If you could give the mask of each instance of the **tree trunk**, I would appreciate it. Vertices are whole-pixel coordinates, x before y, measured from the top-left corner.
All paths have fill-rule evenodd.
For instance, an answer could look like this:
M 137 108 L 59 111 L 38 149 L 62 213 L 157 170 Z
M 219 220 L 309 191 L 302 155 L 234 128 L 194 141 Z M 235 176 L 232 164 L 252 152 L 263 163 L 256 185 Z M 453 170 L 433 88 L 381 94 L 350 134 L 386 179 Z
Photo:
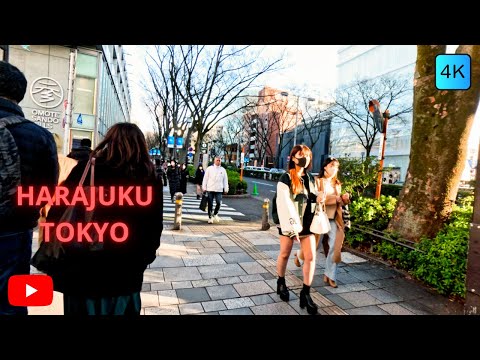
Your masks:
M 468 139 L 479 99 L 480 83 L 480 46 L 460 46 L 457 50 L 457 54 L 469 54 L 471 58 L 471 88 L 467 91 L 437 90 L 435 86 L 435 56 L 445 53 L 446 46 L 430 46 L 418 46 L 414 85 L 414 96 L 413 125 L 411 141 L 410 160 L 405 183 L 388 229 L 398 231 L 402 237 L 418 242 L 423 235 L 431 238 L 436 235 L 450 215 L 466 160 Z
M 200 158 L 201 154 L 201 145 L 203 141 L 203 136 L 201 132 L 199 130 L 197 140 L 195 146 L 194 162 L 193 163 L 194 167 L 197 168 L 198 166 L 198 165 L 202 159 Z

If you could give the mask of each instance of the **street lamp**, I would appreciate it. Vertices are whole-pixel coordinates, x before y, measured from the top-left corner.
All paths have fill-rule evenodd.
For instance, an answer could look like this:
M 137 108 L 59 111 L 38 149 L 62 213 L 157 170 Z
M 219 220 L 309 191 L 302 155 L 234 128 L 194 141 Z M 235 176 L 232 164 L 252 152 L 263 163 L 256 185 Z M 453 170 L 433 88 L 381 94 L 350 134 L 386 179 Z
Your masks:
M 297 132 L 298 120 L 299 102 L 299 98 L 302 96 L 296 95 L 295 95 L 297 99 L 296 100 L 296 111 L 294 135 L 294 147 L 296 144 Z M 308 101 L 315 101 L 315 99 L 310 97 L 302 97 L 302 98 L 307 100 Z M 284 91 L 285 92 L 281 92 L 281 95 L 284 96 L 288 97 L 289 95 L 289 93 Z

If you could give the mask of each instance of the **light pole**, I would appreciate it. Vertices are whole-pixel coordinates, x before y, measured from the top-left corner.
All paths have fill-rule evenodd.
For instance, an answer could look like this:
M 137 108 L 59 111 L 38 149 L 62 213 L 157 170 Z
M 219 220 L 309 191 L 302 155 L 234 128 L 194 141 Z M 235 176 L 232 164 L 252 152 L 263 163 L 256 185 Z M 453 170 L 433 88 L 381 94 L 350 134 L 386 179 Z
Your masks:
M 387 140 L 386 136 L 388 121 L 390 117 L 390 114 L 388 109 L 382 114 L 380 109 L 380 105 L 379 101 L 374 99 L 369 101 L 369 110 L 372 114 L 377 128 L 382 134 L 379 154 L 380 154 L 379 170 L 378 172 L 375 199 L 379 200 L 381 193 L 382 179 L 382 175 L 384 163 L 385 152 L 386 140 Z
M 296 110 L 295 114 L 296 114 L 295 120 L 294 139 L 294 147 L 297 143 L 296 141 L 297 135 L 298 120 L 299 102 L 299 98 L 302 96 L 296 95 Z M 315 101 L 315 99 L 310 97 L 302 97 L 302 98 L 307 100 L 308 101 Z M 281 95 L 284 96 L 288 97 L 290 93 L 286 92 L 281 92 Z

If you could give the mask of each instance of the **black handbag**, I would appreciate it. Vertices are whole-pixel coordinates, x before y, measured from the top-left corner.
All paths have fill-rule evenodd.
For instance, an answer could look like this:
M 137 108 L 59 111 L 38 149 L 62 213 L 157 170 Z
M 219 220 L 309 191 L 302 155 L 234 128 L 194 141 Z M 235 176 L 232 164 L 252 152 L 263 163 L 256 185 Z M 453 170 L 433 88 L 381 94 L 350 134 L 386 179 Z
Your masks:
M 207 193 L 203 193 L 199 207 L 199 209 L 205 212 L 207 211 L 208 202 L 208 198 Z
M 30 264 L 40 271 L 50 275 L 60 273 L 64 266 L 64 258 L 65 250 L 60 240 L 58 240 L 54 231 L 50 231 L 50 237 L 47 242 L 44 235 L 43 240 L 40 244 L 39 248 L 30 261 Z M 68 206 L 58 221 L 58 223 L 67 223 L 74 224 L 80 222 L 84 223 L 91 222 L 94 214 L 94 210 L 90 211 L 86 211 L 85 206 L 77 204 Z M 83 188 L 87 195 L 87 199 L 90 191 L 97 191 L 94 186 L 94 168 L 95 158 L 91 158 L 87 164 L 78 186 L 83 186 L 83 184 L 89 169 L 91 169 L 90 181 L 90 185 Z M 94 241 L 88 245 L 88 251 L 96 251 L 103 249 L 103 243 L 98 243 L 98 234 L 94 233 L 92 237 Z M 83 248 L 83 244 L 78 244 L 73 246 L 79 248 Z M 44 230 L 40 227 L 39 231 Z

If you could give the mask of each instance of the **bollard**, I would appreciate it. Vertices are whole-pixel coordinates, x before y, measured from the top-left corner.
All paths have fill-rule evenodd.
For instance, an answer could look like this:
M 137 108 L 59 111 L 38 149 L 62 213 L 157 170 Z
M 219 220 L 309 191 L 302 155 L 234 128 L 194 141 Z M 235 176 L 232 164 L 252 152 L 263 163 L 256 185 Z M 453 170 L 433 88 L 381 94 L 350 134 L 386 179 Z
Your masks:
M 181 230 L 182 214 L 183 193 L 179 192 L 178 192 L 176 193 L 175 194 L 175 214 L 174 221 L 173 230 Z
M 262 222 L 262 229 L 260 230 L 267 230 L 270 228 L 269 219 L 269 204 L 270 200 L 267 198 L 265 198 L 262 207 L 263 207 Z
M 257 196 L 259 195 L 257 187 L 257 185 L 258 184 L 254 183 L 253 192 L 252 190 L 252 195 Z

